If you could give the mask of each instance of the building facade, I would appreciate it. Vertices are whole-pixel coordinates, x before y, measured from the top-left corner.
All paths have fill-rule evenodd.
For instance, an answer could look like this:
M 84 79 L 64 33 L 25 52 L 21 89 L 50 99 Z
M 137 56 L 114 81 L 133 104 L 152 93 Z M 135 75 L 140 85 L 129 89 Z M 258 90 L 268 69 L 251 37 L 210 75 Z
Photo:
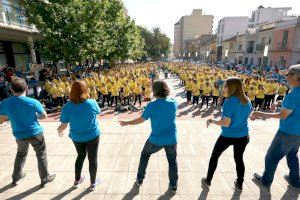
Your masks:
M 183 55 L 188 53 L 186 45 L 186 41 L 193 39 L 197 36 L 201 36 L 203 34 L 211 34 L 212 32 L 213 20 L 213 16 L 211 15 L 205 15 L 202 13 L 202 9 L 194 9 L 191 15 L 181 17 L 181 19 L 174 26 L 174 56 L 177 58 Z
M 295 29 L 295 33 L 294 37 L 293 48 L 292 52 L 291 65 L 298 64 L 300 64 L 300 17 L 298 17 L 297 22 Z
M 222 46 L 223 46 L 223 41 L 233 37 L 238 33 L 245 32 L 246 28 L 247 30 L 249 18 L 246 16 L 242 16 L 240 17 L 226 17 L 220 20 L 218 24 L 217 33 L 217 37 L 218 55 L 218 59 L 219 61 L 222 57 L 222 54 L 224 54 Z
M 25 12 L 22 1 L 18 0 L 0 0 L 0 9 L 1 13 L 0 18 L 0 66 L 12 67 L 17 68 L 20 70 L 25 71 L 29 69 L 29 63 L 40 63 L 40 57 L 38 53 L 34 50 L 33 45 L 33 40 L 39 37 L 39 34 L 35 27 L 31 25 L 26 21 Z

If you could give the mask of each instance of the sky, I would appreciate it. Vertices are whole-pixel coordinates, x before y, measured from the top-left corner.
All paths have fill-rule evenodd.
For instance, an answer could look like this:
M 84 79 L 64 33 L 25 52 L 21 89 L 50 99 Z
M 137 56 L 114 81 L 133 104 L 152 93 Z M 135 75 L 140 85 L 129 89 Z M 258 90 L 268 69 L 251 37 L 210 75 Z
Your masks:
M 300 15 L 300 0 L 123 0 L 124 4 L 128 11 L 128 13 L 132 19 L 135 19 L 136 24 L 141 25 L 149 29 L 155 27 L 159 27 L 163 32 L 167 34 L 173 44 L 174 36 L 174 25 L 182 16 L 191 14 L 193 9 L 202 9 L 204 14 L 210 15 L 214 15 L 214 25 L 213 32 L 214 32 L 220 19 L 227 16 L 251 16 L 252 11 L 256 10 L 259 5 L 266 7 L 293 7 L 289 14 L 293 14 Z

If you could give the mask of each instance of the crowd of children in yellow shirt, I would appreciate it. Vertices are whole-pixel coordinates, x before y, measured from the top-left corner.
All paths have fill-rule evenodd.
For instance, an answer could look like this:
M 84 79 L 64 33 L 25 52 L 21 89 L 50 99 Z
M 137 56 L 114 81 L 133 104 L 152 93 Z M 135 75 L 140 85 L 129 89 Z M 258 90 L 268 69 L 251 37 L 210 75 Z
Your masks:
M 239 77 L 243 79 L 244 85 L 244 90 L 246 94 L 249 98 L 254 108 L 259 108 L 266 109 L 270 108 L 271 104 L 276 101 L 282 100 L 288 91 L 288 86 L 284 83 L 279 83 L 275 80 L 271 80 L 255 75 L 250 75 L 240 74 L 233 70 L 226 70 L 214 67 L 215 68 L 204 66 L 200 67 L 194 64 L 188 63 L 170 63 L 166 66 L 171 73 L 177 74 L 181 82 L 185 87 L 186 92 L 187 102 L 188 103 L 192 102 L 193 106 L 199 103 L 199 99 L 202 98 L 201 109 L 205 102 L 208 108 L 210 99 L 212 98 L 212 105 L 218 107 L 218 102 L 222 105 L 226 97 L 222 93 L 222 87 L 225 80 L 230 77 Z
M 56 107 L 62 107 L 64 103 L 66 103 L 69 98 L 72 82 L 78 78 L 86 83 L 90 92 L 90 98 L 97 100 L 98 102 L 102 101 L 101 107 L 105 106 L 106 102 L 108 106 L 112 106 L 114 102 L 116 106 L 121 105 L 128 105 L 130 104 L 135 105 L 138 101 L 140 106 L 142 105 L 142 98 L 145 101 L 150 101 L 152 90 L 152 81 L 149 75 L 151 73 L 155 73 L 155 69 L 149 64 L 137 64 L 133 65 L 119 65 L 109 70 L 97 71 L 86 73 L 84 72 L 74 73 L 68 76 L 57 77 L 51 80 L 46 80 L 44 87 L 47 95 Z

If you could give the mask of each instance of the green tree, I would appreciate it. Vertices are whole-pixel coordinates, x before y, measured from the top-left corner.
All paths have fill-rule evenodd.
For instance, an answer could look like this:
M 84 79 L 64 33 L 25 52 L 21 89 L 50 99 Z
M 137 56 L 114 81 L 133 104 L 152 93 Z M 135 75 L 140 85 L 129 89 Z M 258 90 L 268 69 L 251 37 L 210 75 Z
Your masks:
M 145 42 L 145 46 L 144 49 L 146 52 L 146 56 L 149 57 L 154 60 L 159 60 L 163 54 L 166 57 L 170 52 L 170 40 L 167 36 L 166 34 L 162 33 L 162 31 L 158 28 L 153 28 L 152 32 L 143 27 L 139 27 L 140 31 L 141 29 L 141 34 Z

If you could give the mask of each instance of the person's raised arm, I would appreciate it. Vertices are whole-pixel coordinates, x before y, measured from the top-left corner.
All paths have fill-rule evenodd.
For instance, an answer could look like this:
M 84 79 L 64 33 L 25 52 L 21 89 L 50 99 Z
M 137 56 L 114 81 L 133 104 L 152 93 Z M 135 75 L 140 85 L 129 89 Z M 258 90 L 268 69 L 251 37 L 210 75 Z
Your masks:
M 263 118 L 270 118 L 283 119 L 283 120 L 287 118 L 293 111 L 294 110 L 290 110 L 288 109 L 282 108 L 280 112 L 275 113 L 271 113 L 256 111 L 252 113 L 252 117 L 256 118 L 254 119 Z

